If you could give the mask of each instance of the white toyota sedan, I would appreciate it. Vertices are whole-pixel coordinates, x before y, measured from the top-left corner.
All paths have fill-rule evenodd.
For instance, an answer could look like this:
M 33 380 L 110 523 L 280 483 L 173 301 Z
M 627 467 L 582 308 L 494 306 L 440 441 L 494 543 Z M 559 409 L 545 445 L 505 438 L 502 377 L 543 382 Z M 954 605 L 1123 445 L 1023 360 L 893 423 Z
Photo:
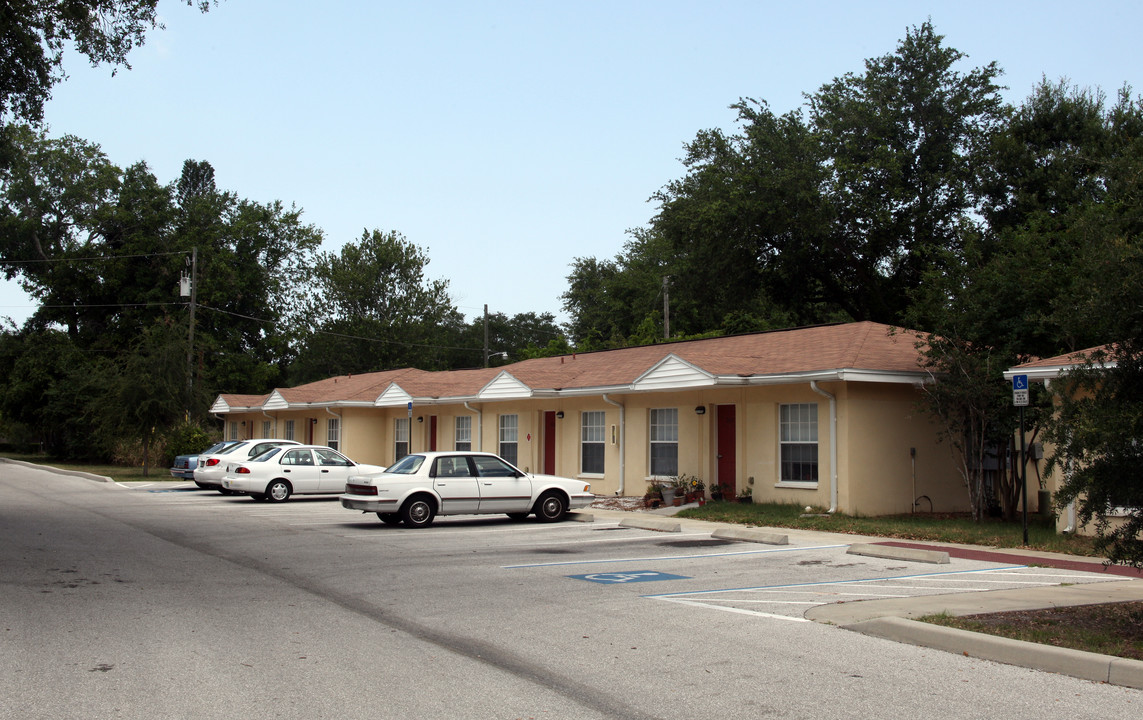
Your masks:
M 286 445 L 300 445 L 301 443 L 292 440 L 270 439 L 257 439 L 235 442 L 214 453 L 200 454 L 198 464 L 193 473 L 195 483 L 202 489 L 217 489 L 224 494 L 233 494 L 221 486 L 229 464 L 246 461 L 263 453 L 271 448 Z
M 349 478 L 340 502 L 344 508 L 376 513 L 380 520 L 388 524 L 403 522 L 410 527 L 428 527 L 436 515 L 481 514 L 505 514 L 518 520 L 534 513 L 539 520 L 549 522 L 562 520 L 569 510 L 587 507 L 595 500 L 589 484 L 582 481 L 559 477 L 526 473 L 496 455 L 476 452 L 425 452 L 406 456 L 380 474 L 368 476 L 356 475 Z
M 338 494 L 344 492 L 348 476 L 366 473 L 381 473 L 383 467 L 357 463 L 327 446 L 294 446 L 273 447 L 255 458 L 243 462 L 231 464 L 222 482 L 223 489 L 231 492 L 248 494 L 256 500 L 284 502 L 293 494 Z

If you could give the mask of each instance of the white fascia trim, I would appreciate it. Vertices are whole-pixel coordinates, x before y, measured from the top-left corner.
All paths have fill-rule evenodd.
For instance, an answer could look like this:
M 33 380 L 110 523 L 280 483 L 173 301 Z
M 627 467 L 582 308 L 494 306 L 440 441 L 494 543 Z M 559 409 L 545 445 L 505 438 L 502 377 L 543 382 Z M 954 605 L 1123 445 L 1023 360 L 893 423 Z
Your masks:
M 1005 380 L 1011 382 L 1013 377 L 1017 375 L 1027 375 L 1030 381 L 1048 381 L 1057 379 L 1069 372 L 1083 367 L 1083 365 L 1075 364 L 1039 367 L 1022 369 L 1018 367 L 1007 370 L 1002 374 Z M 1095 366 L 1104 369 L 1115 369 L 1117 365 L 1116 361 Z
M 219 395 L 209 409 L 209 413 L 226 413 L 231 411 L 230 407 L 224 400 L 222 395 Z
M 930 376 L 922 371 L 914 373 L 880 371 L 853 369 L 836 369 L 836 370 L 740 377 L 736 376 L 724 376 L 719 378 L 720 384 L 735 385 L 760 385 L 799 384 L 814 381 L 818 382 L 829 381 L 883 383 L 918 385 L 931 382 Z

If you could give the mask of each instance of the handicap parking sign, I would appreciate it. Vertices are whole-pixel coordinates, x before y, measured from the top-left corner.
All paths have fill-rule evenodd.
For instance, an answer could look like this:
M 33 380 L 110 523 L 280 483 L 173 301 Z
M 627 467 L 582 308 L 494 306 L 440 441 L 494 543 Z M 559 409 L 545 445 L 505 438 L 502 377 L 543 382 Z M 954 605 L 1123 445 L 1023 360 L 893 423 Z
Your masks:
M 575 579 L 579 579 L 602 584 L 624 584 L 638 582 L 647 582 L 667 580 L 690 579 L 690 577 L 652 571 L 632 571 L 628 572 L 597 573 L 566 576 Z

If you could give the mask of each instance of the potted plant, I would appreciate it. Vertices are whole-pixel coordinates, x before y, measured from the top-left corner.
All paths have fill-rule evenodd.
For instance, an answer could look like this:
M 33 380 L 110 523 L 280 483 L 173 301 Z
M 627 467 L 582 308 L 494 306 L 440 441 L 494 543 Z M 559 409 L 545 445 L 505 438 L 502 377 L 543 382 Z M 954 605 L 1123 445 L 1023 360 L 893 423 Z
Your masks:
M 740 492 L 737 499 L 741 503 L 752 503 L 752 487 L 744 487 Z
M 644 497 L 645 506 L 649 509 L 653 509 L 659 507 L 663 502 L 663 498 L 660 485 L 654 482 L 648 483 L 646 494 Z
M 675 484 L 668 482 L 658 485 L 659 489 L 664 505 L 672 505 L 676 492 Z

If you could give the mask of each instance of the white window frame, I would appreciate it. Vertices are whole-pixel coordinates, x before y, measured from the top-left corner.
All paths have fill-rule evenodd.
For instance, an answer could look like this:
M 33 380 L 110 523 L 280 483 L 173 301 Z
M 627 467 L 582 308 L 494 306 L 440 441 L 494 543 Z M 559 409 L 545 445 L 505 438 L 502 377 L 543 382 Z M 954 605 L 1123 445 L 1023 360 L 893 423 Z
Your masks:
M 816 489 L 820 481 L 820 457 L 818 423 L 818 403 L 787 403 L 779 405 L 779 465 L 777 486 Z
M 648 415 L 649 423 L 649 450 L 648 466 L 651 477 L 673 477 L 678 475 L 678 408 L 651 408 Z M 669 451 L 673 458 L 664 458 L 663 454 Z M 667 465 L 662 465 L 665 460 Z
M 271 421 L 265 419 L 262 423 L 262 433 L 261 437 L 267 439 L 273 437 L 272 432 L 272 426 Z
M 331 417 L 327 418 L 326 441 L 326 445 L 334 450 L 338 450 L 340 445 L 340 418 Z
M 581 431 L 580 474 L 587 476 L 603 476 L 605 472 L 606 428 L 606 411 L 582 411 L 581 416 Z M 588 450 L 592 452 L 591 460 L 596 460 L 599 467 L 588 467 L 589 463 Z
M 410 453 L 410 446 L 409 442 L 410 432 L 410 418 L 406 417 L 395 418 L 394 429 L 394 462 L 398 461 Z
M 284 422 L 284 426 L 283 437 L 280 439 L 291 440 L 295 440 L 295 420 L 289 419 Z
M 519 466 L 518 459 L 519 416 L 515 414 L 504 414 L 499 416 L 498 423 L 498 454 L 505 460 L 515 466 Z
M 231 440 L 238 440 L 239 425 L 237 421 L 230 421 L 229 426 L 229 436 Z
M 460 415 L 455 418 L 454 429 L 454 449 L 458 451 L 472 451 L 472 417 L 468 415 Z

